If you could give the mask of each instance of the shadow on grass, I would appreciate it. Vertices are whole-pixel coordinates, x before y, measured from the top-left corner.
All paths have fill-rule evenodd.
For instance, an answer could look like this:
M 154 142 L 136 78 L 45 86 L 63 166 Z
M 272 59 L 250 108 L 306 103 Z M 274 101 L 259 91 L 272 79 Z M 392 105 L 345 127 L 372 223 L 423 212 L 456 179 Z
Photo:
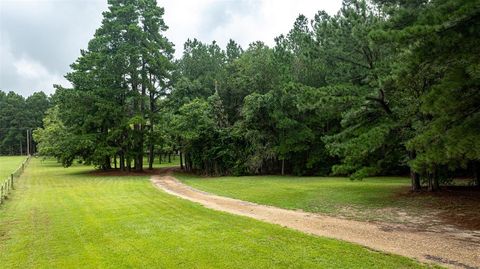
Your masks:
M 180 168 L 176 166 L 166 167 L 150 169 L 145 169 L 141 172 L 131 171 L 121 171 L 120 169 L 98 170 L 94 170 L 82 171 L 76 174 L 81 175 L 86 175 L 100 177 L 127 177 L 144 176 L 148 176 L 166 174 L 170 172 L 174 172 Z

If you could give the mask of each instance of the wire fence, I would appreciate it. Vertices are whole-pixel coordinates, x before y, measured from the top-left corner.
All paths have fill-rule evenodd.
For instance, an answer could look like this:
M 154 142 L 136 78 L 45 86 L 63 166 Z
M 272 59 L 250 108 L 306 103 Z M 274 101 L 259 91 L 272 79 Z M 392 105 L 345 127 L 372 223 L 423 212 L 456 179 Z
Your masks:
M 8 197 L 8 196 L 11 192 L 11 191 L 15 189 L 15 180 L 19 178 L 24 171 L 30 159 L 30 156 L 28 156 L 16 170 L 11 173 L 9 177 L 4 180 L 1 184 L 0 189 L 0 204 L 3 204 Z

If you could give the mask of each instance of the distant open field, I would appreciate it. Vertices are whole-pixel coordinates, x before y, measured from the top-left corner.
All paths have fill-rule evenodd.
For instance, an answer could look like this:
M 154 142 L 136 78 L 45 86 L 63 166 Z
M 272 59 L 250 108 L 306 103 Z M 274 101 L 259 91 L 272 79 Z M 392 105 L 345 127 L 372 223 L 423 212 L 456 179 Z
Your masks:
M 158 156 L 155 157 L 153 165 L 154 168 L 160 168 L 167 167 L 180 166 L 180 160 L 179 156 L 173 155 L 171 155 L 170 162 L 168 162 L 168 157 L 163 157 L 161 163 Z M 148 168 L 148 158 L 146 157 L 144 157 L 144 167 L 147 168 Z
M 17 169 L 26 158 L 26 156 L 0 156 L 0 182 L 2 181 L 9 176 L 13 171 Z
M 52 161 L 43 161 L 34 158 L 17 184 L 17 188 L 8 203 L 0 207 L 0 258 L 1 268 L 240 268 L 420 268 L 421 264 L 403 257 L 375 252 L 354 244 L 308 235 L 278 226 L 207 209 L 197 204 L 180 199 L 155 189 L 146 176 L 132 177 L 100 177 L 88 173 L 93 168 L 79 165 L 66 169 Z

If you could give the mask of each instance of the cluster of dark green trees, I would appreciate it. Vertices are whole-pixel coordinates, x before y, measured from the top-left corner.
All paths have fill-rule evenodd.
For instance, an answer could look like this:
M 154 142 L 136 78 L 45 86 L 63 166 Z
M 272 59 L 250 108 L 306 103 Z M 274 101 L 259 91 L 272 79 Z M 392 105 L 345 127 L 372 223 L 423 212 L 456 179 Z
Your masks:
M 320 10 L 312 20 L 300 15 L 289 32 L 276 38 L 273 48 L 256 41 L 244 50 L 231 39 L 224 50 L 215 42 L 207 45 L 195 39 L 185 42 L 182 58 L 174 62 L 172 44 L 161 34 L 167 29 L 162 19 L 163 9 L 156 6 L 155 0 L 111 0 L 101 27 L 67 76 L 74 86 L 71 90 L 58 87 L 54 100 L 55 105 L 45 119 L 45 127 L 35 133 L 43 154 L 57 156 L 67 167 L 77 157 L 106 169 L 119 160 L 120 169 L 142 170 L 144 155 L 149 154 L 150 166 L 155 153 L 167 151 L 180 153 L 182 168 L 206 174 L 221 174 L 289 173 L 303 175 L 348 175 L 355 179 L 368 176 L 411 173 L 413 190 L 418 190 L 423 180 L 431 191 L 456 174 L 473 176 L 479 185 L 480 150 L 480 0 L 371 0 L 345 0 L 338 14 L 331 16 Z
M 75 63 L 71 65 L 72 70 L 66 77 L 74 87 L 69 89 L 58 86 L 54 98 L 54 105 L 45 119 L 45 128 L 37 130 L 34 134 L 35 139 L 40 142 L 40 154 L 56 156 L 66 166 L 70 165 L 78 157 L 87 163 L 92 163 L 104 169 L 110 169 L 114 165 L 123 170 L 142 170 L 146 148 L 150 153 L 150 168 L 153 161 L 154 146 L 160 143 L 155 125 L 158 121 L 159 114 L 158 100 L 172 87 L 173 53 L 173 46 L 162 34 L 167 28 L 162 17 L 165 11 L 157 5 L 156 0 L 111 0 L 109 4 L 109 10 L 105 12 L 101 27 L 97 30 L 87 49 L 81 51 L 81 55 Z
M 35 143 L 30 142 L 31 133 L 33 130 L 42 126 L 42 120 L 50 104 L 49 98 L 42 92 L 37 92 L 25 99 L 24 97 L 11 91 L 7 93 L 0 90 L 0 155 L 27 155 L 27 148 L 30 147 L 30 153 L 33 153 L 35 149 Z M 27 147 L 27 141 L 30 143 Z M 29 139 L 26 138 L 28 134 Z

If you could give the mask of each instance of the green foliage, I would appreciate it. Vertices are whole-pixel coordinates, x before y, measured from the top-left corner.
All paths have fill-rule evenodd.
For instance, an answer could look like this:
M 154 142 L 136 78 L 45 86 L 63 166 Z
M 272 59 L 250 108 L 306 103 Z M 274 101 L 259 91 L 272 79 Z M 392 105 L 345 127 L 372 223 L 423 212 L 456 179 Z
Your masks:
M 420 189 L 420 177 L 436 187 L 443 174 L 456 173 L 475 177 L 480 185 L 480 97 L 479 4 L 474 0 L 399 1 L 395 0 L 345 0 L 339 12 L 332 16 L 321 10 L 311 20 L 300 14 L 289 32 L 276 38 L 272 48 L 259 41 L 251 43 L 245 50 L 231 39 L 224 50 L 215 41 L 209 44 L 191 38 L 184 44 L 183 57 L 172 63 L 172 46 L 162 34 L 167 28 L 162 18 L 164 11 L 153 1 L 117 1 L 111 1 L 101 26 L 67 76 L 74 86 L 72 90 L 59 88 L 54 99 L 61 112 L 57 117 L 68 134 L 64 141 L 76 141 L 75 147 L 44 147 L 43 151 L 59 157 L 68 166 L 75 157 L 108 169 L 113 156 L 119 156 L 129 166 L 133 160 L 135 169 L 141 169 L 146 145 L 152 161 L 154 153 L 180 151 L 185 170 L 209 174 L 288 173 L 302 175 L 335 174 L 357 179 L 375 175 L 411 174 L 414 189 Z
M 47 110 L 50 106 L 50 99 L 42 92 L 36 92 L 26 98 L 13 92 L 6 93 L 0 90 L 0 155 L 19 155 L 26 154 L 27 150 L 27 129 L 31 131 L 32 130 L 42 126 L 42 120 Z M 31 145 L 32 148 L 36 146 L 35 140 Z M 30 149 L 32 153 L 34 148 Z
M 44 146 L 44 154 L 59 156 L 65 166 L 70 166 L 73 158 L 81 158 L 87 163 L 92 163 L 104 169 L 110 168 L 112 158 L 119 156 L 121 169 L 130 169 L 132 160 L 136 171 L 143 170 L 144 145 L 148 145 L 149 152 L 153 156 L 157 140 L 152 138 L 155 134 L 155 124 L 160 120 L 157 116 L 159 99 L 165 95 L 171 85 L 173 65 L 173 46 L 162 34 L 168 29 L 163 20 L 164 9 L 157 6 L 156 0 L 129 1 L 115 0 L 109 2 L 109 9 L 104 14 L 102 24 L 88 45 L 88 49 L 81 52 L 81 56 L 71 66 L 73 71 L 65 76 L 73 84 L 73 89 L 64 89 L 58 86 L 55 98 L 56 104 L 61 112 L 58 118 L 65 128 L 69 141 L 77 141 L 73 149 Z M 59 149 L 58 153 L 52 150 Z
M 208 46 L 196 40 L 186 42 L 184 56 L 179 61 L 179 78 L 167 100 L 168 106 L 179 114 L 173 121 L 168 121 L 180 139 L 187 163 L 196 160 L 195 170 L 211 173 L 201 162 L 218 159 L 218 152 L 228 152 L 229 160 L 221 170 L 241 173 L 274 173 L 283 172 L 299 174 L 332 174 L 348 175 L 355 180 L 374 175 L 405 174 L 409 168 L 425 176 L 441 166 L 448 166 L 452 169 L 467 168 L 478 159 L 478 69 L 477 23 L 472 23 L 479 14 L 474 1 L 376 1 L 353 0 L 344 2 L 340 11 L 333 17 L 320 10 L 311 22 L 300 14 L 289 33 L 278 37 L 274 48 L 270 48 L 259 42 L 253 42 L 245 52 L 231 39 L 224 52 L 215 42 Z M 213 97 L 216 103 L 208 102 L 209 96 Z M 224 141 L 229 141 L 228 145 L 221 146 Z

